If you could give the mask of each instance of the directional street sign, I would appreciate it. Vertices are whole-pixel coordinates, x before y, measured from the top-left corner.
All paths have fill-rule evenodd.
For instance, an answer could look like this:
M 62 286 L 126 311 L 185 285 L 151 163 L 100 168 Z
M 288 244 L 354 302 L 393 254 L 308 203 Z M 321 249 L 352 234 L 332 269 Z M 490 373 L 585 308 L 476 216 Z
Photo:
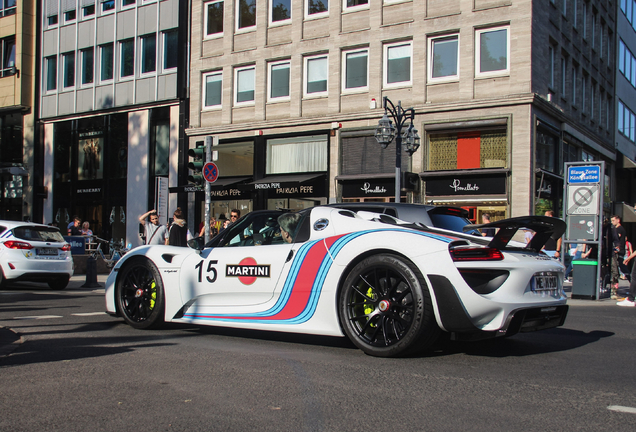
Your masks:
M 204 165 L 202 173 L 206 181 L 210 183 L 214 183 L 218 178 L 219 174 L 219 172 L 218 168 L 215 163 L 211 162 L 209 162 Z
M 600 183 L 600 173 L 601 173 L 599 165 L 593 165 L 591 166 L 570 166 L 568 169 L 568 183 L 572 184 L 575 183 Z
M 594 184 L 590 185 L 576 185 L 567 185 L 568 195 L 567 215 L 593 215 L 598 214 L 599 204 L 599 186 Z

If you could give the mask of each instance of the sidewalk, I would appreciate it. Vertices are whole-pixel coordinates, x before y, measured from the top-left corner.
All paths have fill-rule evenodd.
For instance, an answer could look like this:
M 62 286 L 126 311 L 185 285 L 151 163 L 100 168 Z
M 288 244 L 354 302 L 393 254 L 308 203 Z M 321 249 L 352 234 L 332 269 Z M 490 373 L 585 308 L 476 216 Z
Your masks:
M 565 281 L 564 284 L 564 290 L 568 298 L 568 304 L 572 306 L 582 305 L 591 306 L 601 306 L 614 305 L 618 300 L 612 300 L 609 296 L 598 300 L 578 299 L 572 299 L 572 287 L 573 283 Z M 618 294 L 620 298 L 627 297 L 629 290 L 630 281 L 625 280 L 619 280 L 619 285 Z

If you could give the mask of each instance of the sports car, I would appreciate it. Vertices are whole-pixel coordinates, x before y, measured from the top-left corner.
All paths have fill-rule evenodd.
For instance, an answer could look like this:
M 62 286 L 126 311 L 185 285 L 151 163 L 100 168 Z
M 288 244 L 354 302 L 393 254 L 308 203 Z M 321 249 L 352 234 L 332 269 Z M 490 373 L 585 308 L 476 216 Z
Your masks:
M 483 225 L 466 226 L 466 230 L 489 226 L 498 228 L 497 236 L 487 239 L 403 221 L 388 215 L 330 207 L 315 207 L 300 212 L 260 211 L 249 213 L 206 244 L 199 238 L 191 240 L 188 247 L 146 246 L 133 249 L 117 263 L 106 282 L 106 310 L 136 328 L 153 328 L 168 322 L 346 337 L 367 354 L 384 357 L 401 356 L 429 349 L 443 332 L 462 340 L 514 335 L 518 332 L 552 328 L 563 324 L 568 310 L 563 289 L 563 266 L 543 253 L 541 247 L 549 237 L 558 238 L 566 228 L 562 220 L 540 216 L 514 218 Z M 511 241 L 514 233 L 522 227 L 530 227 L 537 233 L 528 246 Z

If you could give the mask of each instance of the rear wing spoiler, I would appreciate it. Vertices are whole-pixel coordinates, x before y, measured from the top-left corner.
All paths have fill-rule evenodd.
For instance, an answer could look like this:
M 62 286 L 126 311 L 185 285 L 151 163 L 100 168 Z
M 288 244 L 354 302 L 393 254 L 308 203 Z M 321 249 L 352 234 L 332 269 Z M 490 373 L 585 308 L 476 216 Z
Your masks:
M 520 217 L 511 218 L 485 224 L 476 224 L 466 225 L 463 229 L 464 232 L 475 229 L 486 228 L 499 228 L 488 247 L 493 247 L 499 249 L 504 249 L 518 230 L 523 228 L 532 229 L 535 233 L 533 237 L 525 248 L 539 252 L 550 238 L 556 240 L 562 236 L 566 229 L 567 225 L 563 220 L 551 217 L 543 216 L 524 216 Z

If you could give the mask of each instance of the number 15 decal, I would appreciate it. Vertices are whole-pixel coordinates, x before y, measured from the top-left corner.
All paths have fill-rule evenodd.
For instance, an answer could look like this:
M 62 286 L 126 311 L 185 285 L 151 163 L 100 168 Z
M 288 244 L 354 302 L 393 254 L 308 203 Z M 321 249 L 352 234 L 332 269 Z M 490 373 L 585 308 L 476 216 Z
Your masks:
M 207 282 L 212 283 L 216 281 L 217 277 L 217 270 L 213 266 L 219 263 L 217 260 L 209 260 L 207 268 L 206 273 L 212 273 L 212 277 L 206 275 Z M 201 260 L 195 267 L 195 269 L 198 268 L 198 282 L 201 283 L 203 276 L 203 266 L 204 260 Z

